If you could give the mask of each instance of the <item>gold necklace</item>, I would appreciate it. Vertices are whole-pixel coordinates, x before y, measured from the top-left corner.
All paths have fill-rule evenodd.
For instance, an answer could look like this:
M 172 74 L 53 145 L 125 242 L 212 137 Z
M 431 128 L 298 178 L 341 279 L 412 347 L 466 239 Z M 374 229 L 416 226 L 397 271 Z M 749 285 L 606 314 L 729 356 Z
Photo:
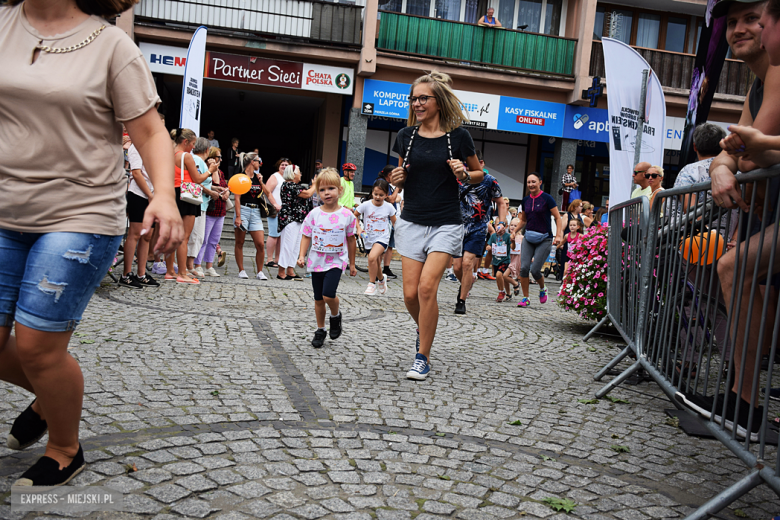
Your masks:
M 73 52 L 74 51 L 82 48 L 94 41 L 100 33 L 107 27 L 104 24 L 93 32 L 84 40 L 78 44 L 63 48 L 55 48 L 48 46 L 39 44 L 35 48 L 43 52 L 58 54 Z

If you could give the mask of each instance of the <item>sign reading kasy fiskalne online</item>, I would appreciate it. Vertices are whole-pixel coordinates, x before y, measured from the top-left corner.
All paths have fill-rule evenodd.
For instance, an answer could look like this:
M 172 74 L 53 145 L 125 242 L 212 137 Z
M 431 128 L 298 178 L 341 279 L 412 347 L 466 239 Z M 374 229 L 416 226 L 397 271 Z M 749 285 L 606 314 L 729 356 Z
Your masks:
M 204 73 L 205 78 L 313 91 L 326 92 L 345 95 L 351 95 L 353 91 L 354 71 L 349 69 L 312 64 L 214 52 L 206 52 L 206 69 Z

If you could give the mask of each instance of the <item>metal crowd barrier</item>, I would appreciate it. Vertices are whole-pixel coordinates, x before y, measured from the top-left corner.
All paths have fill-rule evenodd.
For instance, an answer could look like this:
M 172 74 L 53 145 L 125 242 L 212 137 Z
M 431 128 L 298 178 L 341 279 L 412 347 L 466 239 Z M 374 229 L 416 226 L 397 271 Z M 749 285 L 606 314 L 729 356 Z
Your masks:
M 641 287 L 640 269 L 646 234 L 641 227 L 649 221 L 649 205 L 647 197 L 640 197 L 614 206 L 609 210 L 608 256 L 607 261 L 608 279 L 606 316 L 584 337 L 585 342 L 608 322 L 612 323 L 626 343 L 625 349 L 593 377 L 596 381 L 600 380 L 619 363 L 628 356 L 637 357 L 636 341 Z M 623 381 L 639 368 L 638 361 L 632 367 L 622 373 L 597 394 L 600 398 Z
M 749 211 L 726 210 L 714 204 L 709 192 L 710 182 L 660 192 L 656 197 L 647 220 L 640 226 L 647 237 L 639 271 L 641 294 L 633 342 L 638 361 L 628 370 L 644 369 L 677 406 L 699 417 L 710 433 L 734 453 L 750 470 L 749 474 L 713 498 L 689 516 L 687 520 L 707 519 L 759 485 L 766 484 L 780 496 L 780 451 L 778 447 L 778 422 L 767 418 L 779 416 L 780 376 L 773 375 L 780 331 L 780 242 L 780 169 L 779 165 L 769 169 L 742 174 L 737 177 L 744 200 L 751 206 Z M 636 275 L 623 272 L 614 285 L 621 291 L 634 290 L 623 281 Z M 608 305 L 625 302 L 625 296 L 608 292 Z

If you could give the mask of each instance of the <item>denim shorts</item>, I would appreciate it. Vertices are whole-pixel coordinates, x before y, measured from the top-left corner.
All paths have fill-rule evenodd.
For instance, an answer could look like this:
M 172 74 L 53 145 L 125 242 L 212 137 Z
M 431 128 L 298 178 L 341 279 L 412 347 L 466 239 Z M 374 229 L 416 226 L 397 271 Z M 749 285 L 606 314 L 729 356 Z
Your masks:
M 261 214 L 259 208 L 251 208 L 241 204 L 241 217 L 243 225 L 245 226 L 248 232 L 264 231 L 264 227 Z
M 473 254 L 478 258 L 482 258 L 485 250 L 486 233 L 482 231 L 476 231 L 465 235 L 463 242 L 463 253 L 468 252 Z M 459 258 L 462 255 L 458 255 Z
M 267 218 L 268 226 L 268 236 L 272 238 L 278 238 L 281 234 L 278 229 L 278 216 L 273 218 L 269 217 Z
M 398 218 L 396 222 L 396 241 L 397 249 L 400 255 L 424 263 L 429 254 L 435 252 L 442 252 L 457 257 L 461 256 L 462 252 L 464 229 L 463 224 L 456 224 L 436 226 L 426 226 L 414 223 Z
M 0 229 L 0 326 L 11 327 L 14 321 L 32 329 L 47 332 L 59 332 L 75 330 L 89 301 L 113 262 L 122 237 L 84 233 L 63 232 L 41 233 L 23 233 Z

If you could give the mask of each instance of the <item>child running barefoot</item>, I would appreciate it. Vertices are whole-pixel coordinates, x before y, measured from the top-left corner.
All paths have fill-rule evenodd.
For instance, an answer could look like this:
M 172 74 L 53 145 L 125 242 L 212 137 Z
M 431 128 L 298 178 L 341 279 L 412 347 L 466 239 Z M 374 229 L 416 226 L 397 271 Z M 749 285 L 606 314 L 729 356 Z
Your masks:
M 343 272 L 349 264 L 350 276 L 356 276 L 357 272 L 355 265 L 356 241 L 354 233 L 356 219 L 349 209 L 340 206 L 338 201 L 343 190 L 338 172 L 333 168 L 324 168 L 315 180 L 315 190 L 322 204 L 307 214 L 302 227 L 302 237 L 297 265 L 306 268 L 310 272 L 314 294 L 317 329 L 311 343 L 314 348 L 322 348 L 327 333 L 325 327 L 325 306 L 330 308 L 330 339 L 335 340 L 342 334 L 342 317 L 339 311 L 339 298 L 335 295 Z M 308 251 L 308 263 L 305 257 Z
M 583 224 L 580 220 L 574 219 L 570 219 L 568 224 L 569 232 L 566 234 L 565 239 L 560 248 L 562 248 L 562 253 L 561 257 L 564 263 L 563 278 L 565 278 L 569 269 L 569 260 L 570 260 L 568 252 L 575 242 L 580 240 L 583 229 Z
M 382 261 L 389 242 L 391 227 L 396 221 L 396 211 L 393 205 L 385 201 L 389 191 L 389 183 L 383 179 L 377 179 L 372 186 L 371 200 L 366 201 L 356 208 L 354 214 L 356 218 L 362 215 L 366 235 L 365 242 L 365 250 L 369 251 L 368 260 L 368 265 L 370 281 L 365 291 L 366 295 L 375 295 L 377 291 L 381 294 L 385 294 L 387 290 L 387 275 L 382 273 Z
M 510 263 L 504 275 L 504 280 L 514 287 L 513 291 L 514 296 L 518 296 L 520 292 L 519 276 L 521 260 L 521 246 L 523 237 L 520 231 L 520 219 L 516 217 L 511 220 L 509 228 L 510 240 Z M 507 287 L 507 301 L 509 298 L 509 287 Z
M 508 268 L 510 259 L 509 250 L 511 246 L 511 239 L 509 233 L 507 233 L 503 224 L 498 224 L 495 232 L 490 238 L 488 244 L 488 248 L 492 254 L 492 270 L 498 286 L 499 292 L 496 302 L 500 303 L 511 298 L 511 292 L 512 284 L 505 278 L 504 274 Z

